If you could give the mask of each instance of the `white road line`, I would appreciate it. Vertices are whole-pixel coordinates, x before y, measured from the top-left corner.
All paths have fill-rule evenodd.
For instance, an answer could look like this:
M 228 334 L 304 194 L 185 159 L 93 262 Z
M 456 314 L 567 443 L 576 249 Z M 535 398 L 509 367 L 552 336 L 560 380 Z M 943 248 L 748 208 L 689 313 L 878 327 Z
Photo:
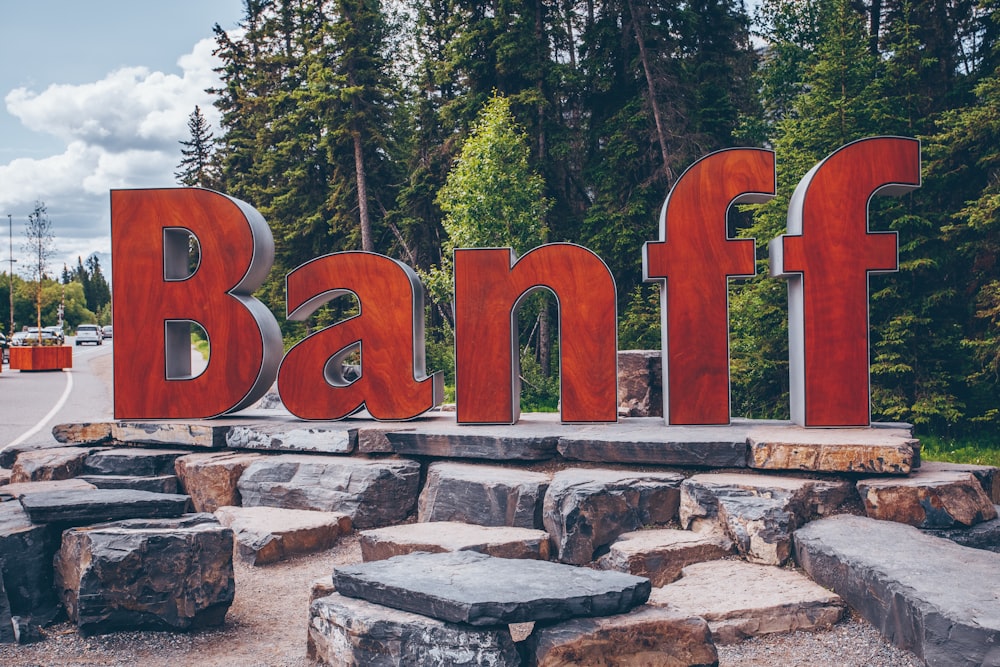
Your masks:
M 67 380 L 65 388 L 60 398 L 50 411 L 32 428 L 2 448 L 0 448 L 0 452 L 20 444 L 36 434 L 47 425 L 64 406 L 73 388 L 73 373 L 67 370 L 62 372 L 64 372 Z

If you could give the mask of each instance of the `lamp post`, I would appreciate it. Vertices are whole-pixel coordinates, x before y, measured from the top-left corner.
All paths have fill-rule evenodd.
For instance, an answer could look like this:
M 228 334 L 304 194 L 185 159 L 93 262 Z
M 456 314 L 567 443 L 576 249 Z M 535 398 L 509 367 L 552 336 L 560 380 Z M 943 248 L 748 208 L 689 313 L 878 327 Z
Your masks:
M 8 213 L 9 229 L 9 270 L 8 274 L 9 280 L 10 318 L 8 336 L 13 336 L 14 322 L 14 307 L 13 284 L 13 265 L 17 260 L 13 258 L 12 247 L 12 215 Z

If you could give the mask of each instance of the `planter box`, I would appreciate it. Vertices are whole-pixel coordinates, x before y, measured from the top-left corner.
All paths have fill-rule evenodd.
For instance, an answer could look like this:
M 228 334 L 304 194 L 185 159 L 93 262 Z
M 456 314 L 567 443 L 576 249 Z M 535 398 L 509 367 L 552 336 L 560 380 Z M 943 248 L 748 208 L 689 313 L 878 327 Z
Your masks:
M 10 360 L 9 367 L 13 370 L 30 371 L 57 370 L 72 368 L 72 356 L 73 348 L 69 346 L 24 346 L 24 347 L 10 347 Z

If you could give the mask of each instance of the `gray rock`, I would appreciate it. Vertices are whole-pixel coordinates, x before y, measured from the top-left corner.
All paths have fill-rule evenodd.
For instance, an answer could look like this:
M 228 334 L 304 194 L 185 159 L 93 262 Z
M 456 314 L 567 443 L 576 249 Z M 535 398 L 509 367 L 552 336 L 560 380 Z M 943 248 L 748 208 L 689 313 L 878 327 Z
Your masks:
M 20 453 L 11 469 L 10 483 L 23 483 L 27 482 L 65 480 L 75 477 L 83 471 L 85 459 L 95 450 L 91 448 L 71 447 L 59 447 L 42 449 Z
M 598 462 L 703 467 L 743 468 L 747 466 L 747 437 L 750 427 L 742 422 L 724 426 L 665 426 L 662 418 L 633 418 L 621 420 L 616 424 L 579 426 L 564 433 L 559 439 L 558 450 L 565 459 Z
M 507 526 L 536 529 L 541 528 L 543 501 L 551 479 L 550 474 L 501 467 L 447 462 L 435 462 L 428 467 L 427 476 L 418 504 L 418 520 L 422 522 L 435 521 L 455 521 L 486 526 Z
M 174 519 L 123 521 L 64 532 L 62 546 L 55 559 L 56 583 L 69 616 L 82 634 L 95 634 L 123 630 L 147 629 L 179 631 L 221 625 L 235 594 L 233 563 L 233 533 L 206 514 L 196 514 Z
M 93 475 L 137 476 L 149 476 L 172 475 L 174 471 L 174 463 L 177 458 L 190 452 L 182 450 L 148 449 L 142 448 L 115 448 L 97 451 L 89 455 L 84 462 L 84 474 Z
M 473 551 L 501 558 L 548 560 L 550 553 L 549 535 L 543 531 L 526 528 L 475 525 L 457 522 L 422 522 L 361 531 L 360 538 L 362 557 L 365 562 L 385 559 L 418 551 L 433 553 L 456 551 Z
M 179 457 L 175 462 L 175 470 L 184 492 L 191 496 L 193 508 L 198 512 L 213 512 L 222 506 L 240 506 L 242 501 L 238 488 L 239 479 L 250 464 L 263 458 L 260 454 L 229 452 L 202 452 Z
M 775 426 L 757 424 L 752 428 L 748 438 L 748 463 L 751 468 L 770 470 L 800 470 L 804 471 L 891 474 L 905 475 L 919 466 L 919 442 L 912 436 L 911 429 L 897 425 L 884 425 L 879 428 L 806 428 L 786 424 Z
M 837 595 L 816 584 L 800 573 L 790 569 L 731 561 L 700 562 L 686 567 L 681 578 L 667 586 L 652 589 L 649 604 L 670 608 L 683 615 L 697 616 L 707 620 L 715 643 L 728 645 L 754 636 L 826 629 L 838 622 L 844 614 L 845 604 Z
M 653 587 L 663 586 L 676 580 L 685 566 L 695 563 L 723 558 L 733 553 L 734 543 L 720 530 L 693 531 L 665 528 L 638 531 L 622 534 L 610 547 L 609 552 L 600 558 L 595 564 L 597 568 L 615 570 L 649 578 Z
M 798 524 L 796 516 L 784 508 L 784 502 L 780 499 L 753 496 L 720 498 L 719 503 L 718 517 L 727 534 L 733 541 L 739 554 L 749 562 L 766 565 L 783 565 L 791 555 L 792 545 L 792 533 Z
M 129 489 L 159 493 L 178 494 L 178 477 L 172 475 L 144 476 L 114 475 L 82 475 L 76 479 L 91 484 L 94 488 L 109 489 Z
M 45 442 L 35 442 L 26 442 L 11 446 L 7 446 L 0 449 L 0 467 L 8 469 L 12 468 L 18 456 L 27 452 L 34 452 L 47 449 L 55 449 L 67 447 L 67 444 L 55 441 Z
M 178 517 L 186 511 L 189 504 L 189 497 L 185 495 L 156 493 L 122 489 L 96 489 L 92 490 L 71 490 L 29 494 L 21 497 L 20 502 L 31 521 L 35 523 L 53 523 L 65 527 L 134 518 L 169 518 Z
M 919 468 L 920 473 L 950 472 L 959 471 L 972 473 L 979 481 L 983 489 L 994 504 L 1000 504 L 1000 469 L 994 466 L 952 463 L 933 461 L 925 461 Z
M 864 502 L 866 514 L 875 519 L 901 522 L 921 528 L 934 528 L 943 529 L 961 526 L 971 526 L 997 517 L 996 509 L 977 479 L 971 472 L 958 470 L 944 470 L 932 471 L 920 469 L 907 478 L 870 478 L 857 481 L 858 492 Z
M 662 370 L 661 354 L 659 350 L 620 350 L 617 355 L 618 369 L 617 375 L 618 397 L 618 411 L 620 416 L 631 417 L 663 417 Z
M 623 613 L 645 602 L 650 592 L 649 580 L 618 572 L 598 571 L 537 560 L 520 560 L 496 558 L 469 551 L 432 554 L 418 553 L 356 565 L 337 568 L 334 572 L 334 586 L 340 594 L 430 616 L 441 620 L 481 626 L 563 619 L 581 616 L 599 616 Z
M 52 435 L 57 442 L 76 446 L 87 445 L 100 445 L 112 443 L 112 424 L 108 422 L 98 422 L 96 423 L 74 423 L 58 424 L 52 428 Z
M 12 616 L 12 623 L 15 640 L 19 645 L 28 644 L 43 641 L 46 637 L 44 632 L 39 625 L 31 621 L 31 619 L 17 616 Z
M 332 594 L 315 599 L 310 605 L 307 652 L 309 658 L 324 664 L 358 667 L 413 667 L 425 665 L 516 667 L 522 663 L 507 628 L 485 629 L 444 622 L 424 616 L 338 595 Z
M 17 642 L 14 630 L 10 603 L 7 596 L 2 577 L 0 577 L 0 644 Z M 0 574 L 2 574 L 4 569 L 4 565 L 2 560 L 0 560 Z
M 798 562 L 814 581 L 836 592 L 857 612 L 876 627 L 894 645 L 912 651 L 933 667 L 940 665 L 1000 665 L 1000 598 L 997 587 L 1000 555 L 987 551 L 964 547 L 926 534 L 909 525 L 847 515 L 840 515 L 813 522 L 795 532 L 795 551 Z
M 2 576 L 12 615 L 32 618 L 42 624 L 46 624 L 55 618 L 60 608 L 53 585 L 52 559 L 59 546 L 59 534 L 52 526 L 32 524 L 19 502 L 0 502 L 0 556 Z
M 523 652 L 526 656 L 525 665 L 532 667 L 565 667 L 569 665 L 595 667 L 610 665 L 633 665 L 645 667 L 670 667 L 718 665 L 718 655 L 707 624 L 704 619 L 661 608 L 645 606 L 627 613 L 599 618 L 573 619 L 549 626 L 536 628 L 527 641 Z
M 220 421 L 210 422 L 130 422 L 118 421 L 111 424 L 113 440 L 124 445 L 184 446 L 200 448 L 222 448 L 226 446 L 225 437 L 232 425 Z
M 348 457 L 297 455 L 278 455 L 255 461 L 244 471 L 238 483 L 243 506 L 265 506 L 339 512 L 349 515 L 355 527 L 360 529 L 384 526 L 402 521 L 413 511 L 417 500 L 420 472 L 420 466 L 416 461 L 390 459 L 372 460 Z
M 555 474 L 544 499 L 543 523 L 557 548 L 557 558 L 564 563 L 582 565 L 593 560 L 620 535 L 647 526 L 665 524 L 676 519 L 679 499 L 679 488 L 683 477 L 677 473 L 624 471 L 603 469 L 566 469 Z
M 314 424 L 280 424 L 266 423 L 247 425 L 234 425 L 226 435 L 226 443 L 229 448 L 271 451 L 296 452 L 309 452 L 325 454 L 348 454 L 354 451 L 357 443 L 357 431 L 338 422 L 329 426 Z
M 509 461 L 537 461 L 556 457 L 560 426 L 547 418 L 540 418 L 535 415 L 527 415 L 516 425 L 461 425 L 439 421 L 417 429 L 390 430 L 385 432 L 385 436 L 394 452 L 401 455 L 446 458 L 464 458 Z
M 963 546 L 987 550 L 1000 553 L 1000 517 L 977 524 L 971 527 L 961 527 L 940 530 L 924 529 L 925 533 L 941 538 L 948 539 Z M 1000 506 L 996 506 L 996 510 L 1000 515 Z
M 332 547 L 340 536 L 351 531 L 351 520 L 342 513 L 262 507 L 221 507 L 214 513 L 221 524 L 234 530 L 238 554 L 242 560 L 252 565 L 265 564 L 287 559 L 295 555 L 318 552 Z
M 96 489 L 96 486 L 80 478 L 71 478 L 73 479 L 47 481 L 29 482 L 10 484 L 0 487 L 0 502 L 16 500 L 25 495 L 60 490 L 81 490 Z

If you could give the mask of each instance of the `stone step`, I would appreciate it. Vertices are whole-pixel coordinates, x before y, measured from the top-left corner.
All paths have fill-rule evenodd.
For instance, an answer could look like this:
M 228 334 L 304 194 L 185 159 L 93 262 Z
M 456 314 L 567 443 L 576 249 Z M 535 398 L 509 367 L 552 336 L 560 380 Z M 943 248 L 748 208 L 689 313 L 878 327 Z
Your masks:
M 486 526 L 508 526 L 533 529 L 541 529 L 544 496 L 551 480 L 551 474 L 506 467 L 447 462 L 435 462 L 428 466 L 426 480 L 418 501 L 418 522 L 455 521 Z
M 263 507 L 220 507 L 214 514 L 221 524 L 232 529 L 235 536 L 237 552 L 241 559 L 251 565 L 273 563 L 297 555 L 318 552 L 332 547 L 340 536 L 351 531 L 351 520 L 343 513 Z
M 705 473 L 692 476 L 681 484 L 679 513 L 681 526 L 687 528 L 718 524 L 734 542 L 740 555 L 750 562 L 767 565 L 781 565 L 787 561 L 792 551 L 792 533 L 797 527 L 814 518 L 832 513 L 855 495 L 849 481 L 832 479 L 819 480 L 781 475 L 750 473 Z
M 665 528 L 632 532 L 621 535 L 610 547 L 609 552 L 596 561 L 595 566 L 600 569 L 615 570 L 649 578 L 653 587 L 663 586 L 680 578 L 683 567 L 695 563 L 723 558 L 734 552 L 734 543 L 719 530 L 690 531 Z
M 175 470 L 174 462 L 177 458 L 190 453 L 185 450 L 134 448 L 115 448 L 99 450 L 89 455 L 84 462 L 84 474 L 97 475 L 138 476 L 149 476 L 172 475 Z
M 83 472 L 86 458 L 98 450 L 94 448 L 80 447 L 58 447 L 33 450 L 20 453 L 12 465 L 10 483 L 19 483 L 41 481 L 63 480 L 75 477 Z
M 223 527 L 209 514 L 196 514 L 172 519 L 130 520 L 65 531 L 55 562 L 56 583 L 69 617 L 83 635 L 125 630 L 147 629 L 180 631 L 220 625 L 235 596 L 232 531 Z
M 657 667 L 672 667 L 718 665 L 718 655 L 707 624 L 704 619 L 657 607 L 644 606 L 627 613 L 597 618 L 578 618 L 543 627 L 536 627 L 527 640 L 523 653 L 528 654 L 524 664 L 531 667 L 565 667 L 571 665 L 629 665 Z
M 622 534 L 648 526 L 663 525 L 676 520 L 680 493 L 679 488 L 684 476 L 675 473 L 624 471 L 620 470 L 571 468 L 557 472 L 554 476 L 545 497 L 543 509 L 543 522 L 557 549 L 557 557 L 561 562 L 578 565 L 589 563 Z
M 204 452 L 188 454 L 175 460 L 175 468 L 181 487 L 192 499 L 193 509 L 198 512 L 213 512 L 224 506 L 241 506 L 242 502 L 238 487 L 239 478 L 250 464 L 263 458 L 260 454 L 226 451 L 222 452 Z
M 562 435 L 559 440 L 558 451 L 565 459 L 594 462 L 705 467 L 745 468 L 747 464 L 747 438 L 750 428 L 748 424 L 738 423 L 722 426 L 665 426 L 662 418 L 641 418 L 621 419 L 615 424 L 578 426 Z
M 283 454 L 262 458 L 252 463 L 240 477 L 238 484 L 243 506 L 267 506 L 284 508 L 340 512 L 349 515 L 355 528 L 362 529 L 389 525 L 403 521 L 415 508 L 419 490 L 420 464 L 412 460 L 389 459 L 370 460 L 359 458 L 296 454 Z
M 225 438 L 231 426 L 217 420 L 210 421 L 184 422 L 169 421 L 161 422 L 137 422 L 119 421 L 111 423 L 111 438 L 114 443 L 129 446 L 139 446 L 148 445 L 172 447 L 180 446 L 198 448 L 218 449 L 226 446 Z
M 141 476 L 121 475 L 85 475 L 75 478 L 88 483 L 96 488 L 111 489 L 128 489 L 173 494 L 178 493 L 178 478 L 174 475 Z
M 602 616 L 623 613 L 646 602 L 650 589 L 649 580 L 618 572 L 594 570 L 538 560 L 520 560 L 496 558 L 468 551 L 432 554 L 418 553 L 358 565 L 338 567 L 334 573 L 334 586 L 339 594 L 429 616 L 445 621 L 481 626 L 564 619 L 582 616 Z
M 732 644 L 754 636 L 829 628 L 842 618 L 846 606 L 840 598 L 796 571 L 785 568 L 728 560 L 697 563 L 684 568 L 680 579 L 666 586 L 652 589 L 649 604 L 668 607 L 682 614 L 702 617 L 707 621 L 715 644 Z
M 1000 554 L 1000 506 L 994 506 L 998 514 L 998 518 L 982 522 L 971 527 L 960 526 L 955 528 L 939 530 L 929 529 L 923 529 L 925 533 L 933 536 L 950 540 L 960 545 L 973 548 L 989 550 Z
M 1000 554 L 965 547 L 925 534 L 912 526 L 862 517 L 842 515 L 813 522 L 795 532 L 796 558 L 808 575 L 821 585 L 835 591 L 857 612 L 876 627 L 894 645 L 912 651 L 931 666 L 996 664 L 1000 658 Z
M 870 518 L 904 523 L 921 528 L 945 529 L 954 527 L 969 526 L 996 518 L 997 514 L 995 507 L 978 480 L 972 472 L 960 470 L 929 470 L 921 468 L 907 478 L 870 478 L 859 481 L 856 486 L 865 506 L 866 513 Z
M 0 501 L 6 501 L 17 500 L 25 495 L 35 493 L 42 493 L 59 490 L 87 490 L 96 489 L 96 486 L 78 477 L 72 479 L 18 483 L 10 484 L 0 487 Z
M 752 468 L 767 470 L 798 470 L 819 472 L 894 474 L 906 475 L 919 466 L 919 443 L 912 435 L 910 429 L 902 427 L 816 429 L 783 424 L 779 425 L 755 425 L 748 434 L 748 465 Z
M 549 560 L 550 551 L 549 535 L 543 531 L 526 528 L 475 525 L 457 522 L 440 521 L 400 525 L 362 531 L 359 539 L 364 562 L 386 559 L 419 551 L 433 553 L 460 551 L 472 551 L 501 558 Z
M 137 518 L 175 518 L 185 513 L 189 505 L 189 497 L 185 495 L 156 493 L 122 489 L 95 489 L 91 490 L 63 490 L 21 495 L 20 501 L 32 523 L 54 523 L 63 527 L 80 526 L 102 522 Z
M 996 505 L 1000 505 L 1000 468 L 993 466 L 932 461 L 923 461 L 919 469 L 920 472 L 928 473 L 932 472 L 959 471 L 972 473 L 979 481 L 990 500 Z
M 357 429 L 352 429 L 342 425 L 333 424 L 326 426 L 303 423 L 296 427 L 286 424 L 264 423 L 233 425 L 226 435 L 226 444 L 229 448 L 284 452 L 307 452 L 325 454 L 351 454 L 357 446 Z
M 334 593 L 314 600 L 310 603 L 307 648 L 307 657 L 322 664 L 367 666 L 384 665 L 414 666 L 429 665 L 447 665 L 457 667 L 488 665 L 495 667 L 521 667 L 521 660 L 507 627 L 489 628 L 474 628 L 384 606 Z

